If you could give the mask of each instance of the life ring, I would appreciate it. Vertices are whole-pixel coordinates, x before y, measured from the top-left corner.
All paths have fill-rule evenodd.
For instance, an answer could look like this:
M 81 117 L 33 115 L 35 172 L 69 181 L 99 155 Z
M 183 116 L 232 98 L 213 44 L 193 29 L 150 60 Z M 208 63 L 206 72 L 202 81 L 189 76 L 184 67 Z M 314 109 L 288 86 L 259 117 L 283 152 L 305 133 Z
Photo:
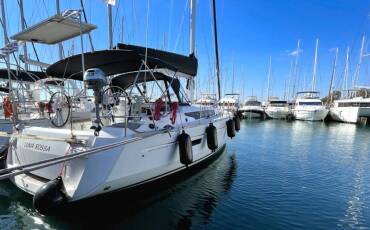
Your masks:
M 13 107 L 12 102 L 11 102 L 9 97 L 7 95 L 5 98 L 4 96 L 3 105 L 4 113 L 4 117 L 7 118 L 11 117 L 13 114 Z
M 172 124 L 175 124 L 176 120 L 176 116 L 178 107 L 178 102 L 173 102 L 171 105 L 171 112 L 170 119 Z
M 160 121 L 161 113 L 161 108 L 162 108 L 164 103 L 162 99 L 160 98 L 159 98 L 155 101 L 154 112 L 154 117 L 153 115 L 154 120 L 158 121 L 159 119 Z

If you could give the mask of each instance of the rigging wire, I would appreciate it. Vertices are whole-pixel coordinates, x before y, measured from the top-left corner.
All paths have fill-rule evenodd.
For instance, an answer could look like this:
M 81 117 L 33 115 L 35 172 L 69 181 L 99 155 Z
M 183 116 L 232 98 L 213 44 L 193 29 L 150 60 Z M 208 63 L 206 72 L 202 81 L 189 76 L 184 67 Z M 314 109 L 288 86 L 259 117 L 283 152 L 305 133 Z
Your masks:
M 85 11 L 85 9 L 84 5 L 83 0 L 80 0 L 80 4 L 82 9 L 82 11 L 84 18 L 85 23 L 89 22 L 87 20 L 87 19 Z M 94 48 L 93 43 L 91 36 L 91 34 L 92 33 L 88 32 L 88 35 L 90 43 L 91 51 L 94 52 Z
M 145 65 L 147 65 L 148 48 L 148 37 L 149 21 L 150 4 L 150 0 L 147 0 L 147 9 L 146 26 L 146 35 L 145 33 L 146 38 L 145 53 Z M 146 80 L 146 72 L 145 70 L 144 76 L 143 89 L 143 93 L 145 97 L 147 93 Z
M 185 6 L 181 20 L 179 29 L 181 30 L 177 33 L 177 36 L 175 44 L 174 51 L 177 51 L 178 46 L 180 38 L 181 32 L 182 30 L 183 32 L 183 27 L 185 15 L 186 15 L 189 3 L 189 0 L 186 0 L 186 2 Z

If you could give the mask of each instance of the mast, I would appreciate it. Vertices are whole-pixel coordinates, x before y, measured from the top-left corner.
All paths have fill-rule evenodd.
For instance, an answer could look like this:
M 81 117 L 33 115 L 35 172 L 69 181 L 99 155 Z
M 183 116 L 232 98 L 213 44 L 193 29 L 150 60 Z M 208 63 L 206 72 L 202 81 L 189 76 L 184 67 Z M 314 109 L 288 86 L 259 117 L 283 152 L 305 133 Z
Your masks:
M 333 84 L 335 80 L 336 71 L 337 63 L 338 56 L 339 50 L 337 47 L 335 50 L 335 56 L 333 66 L 332 74 L 330 83 L 329 92 L 328 96 L 330 97 L 330 104 L 333 100 L 333 96 L 332 94 L 333 88 Z
M 268 75 L 267 90 L 267 101 L 269 100 L 270 84 L 271 71 L 271 67 L 272 63 L 271 56 L 269 58 L 269 62 Z
M 217 30 L 217 26 L 216 9 L 216 5 L 215 0 L 212 1 L 213 14 L 213 18 L 214 34 L 214 39 L 215 53 L 216 71 L 218 90 L 218 100 L 222 99 L 221 98 L 221 92 L 220 77 L 219 60 L 218 47 Z
M 4 0 L 0 0 L 1 12 L 3 32 L 4 42 L 4 46 L 6 46 L 9 42 L 7 31 L 7 26 L 5 12 Z
M 58 43 L 59 59 L 62 60 L 63 58 L 63 46 L 61 42 Z M 59 0 L 56 0 L 55 2 L 56 6 L 56 10 L 57 14 L 60 14 L 60 4 Z
M 291 78 L 292 78 L 290 83 L 292 84 L 292 98 L 294 98 L 295 94 L 295 88 L 298 72 L 299 57 L 300 53 L 300 40 L 298 40 L 297 44 L 297 48 L 295 52 L 295 59 L 294 63 L 293 70 Z
M 196 0 L 191 0 L 190 3 L 190 55 L 194 55 L 195 53 L 195 41 L 196 31 L 195 25 L 196 17 Z
M 190 30 L 189 28 L 190 33 L 189 35 L 190 41 L 190 45 L 189 56 L 195 56 L 195 34 L 196 30 L 195 26 L 196 10 L 196 0 L 190 0 Z M 189 90 L 190 100 L 192 103 L 194 100 L 194 93 L 195 83 L 194 78 L 192 78 L 187 80 L 187 84 L 186 88 Z
M 113 47 L 113 38 L 112 21 L 112 7 L 111 3 L 108 2 L 107 4 L 108 18 L 108 37 L 109 45 L 109 49 L 112 49 Z
M 365 37 L 364 35 L 362 38 L 362 41 L 360 51 L 358 63 L 356 67 L 355 73 L 352 80 L 352 87 L 356 87 L 355 86 L 357 83 L 360 73 L 360 69 L 362 64 L 362 60 L 364 55 Z
M 316 39 L 315 53 L 314 58 L 313 74 L 312 77 L 312 91 L 315 91 L 316 86 L 316 82 L 317 68 L 318 51 L 319 41 L 319 39 Z
M 25 23 L 24 11 L 23 6 L 23 0 L 20 0 L 19 3 L 20 12 L 21 20 L 21 26 L 23 32 L 26 28 Z M 23 54 L 26 61 L 28 59 L 27 46 L 26 42 L 24 42 L 23 49 Z M 28 71 L 28 67 L 29 67 L 27 62 L 25 62 L 25 70 Z
M 346 91 L 348 90 L 348 84 L 349 68 L 349 51 L 350 51 L 349 47 L 347 47 L 346 56 L 345 66 L 344 71 L 344 79 L 343 84 L 345 92 Z

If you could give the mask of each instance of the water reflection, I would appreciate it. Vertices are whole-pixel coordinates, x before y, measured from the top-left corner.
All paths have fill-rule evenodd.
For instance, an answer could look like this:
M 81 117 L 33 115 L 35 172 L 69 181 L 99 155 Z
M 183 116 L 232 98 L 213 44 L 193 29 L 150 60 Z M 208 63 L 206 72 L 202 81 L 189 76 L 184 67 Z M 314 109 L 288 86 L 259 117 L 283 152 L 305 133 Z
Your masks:
M 185 215 L 181 216 L 176 225 L 176 229 L 189 229 L 192 225 L 192 220 L 200 214 L 203 224 L 206 224 L 209 220 L 213 211 L 217 205 L 218 199 L 222 193 L 227 193 L 230 189 L 235 178 L 237 166 L 236 162 L 235 155 L 230 155 L 227 165 L 222 166 L 228 166 L 225 171 L 221 181 L 218 178 L 218 173 L 211 176 L 211 177 L 207 184 L 207 190 L 202 190 L 205 188 L 198 188 L 199 194 L 194 194 L 195 201 L 189 209 L 184 210 Z M 216 171 L 220 171 L 219 167 Z
M 225 195 L 231 189 L 236 173 L 237 165 L 235 155 L 231 155 L 225 152 L 214 162 L 206 168 L 187 178 L 180 178 L 183 180 L 175 184 L 162 184 L 157 188 L 153 188 L 153 191 L 142 191 L 138 196 L 123 197 L 118 193 L 102 199 L 96 199 L 90 204 L 85 204 L 74 207 L 64 217 L 44 217 L 35 212 L 32 207 L 32 198 L 16 189 L 10 182 L 0 184 L 0 200 L 0 212 L 1 216 L 0 228 L 6 227 L 13 228 L 59 229 L 62 228 L 87 228 L 100 226 L 110 227 L 151 228 L 154 226 L 159 226 L 163 229 L 175 228 L 182 229 L 186 229 L 191 227 L 193 223 L 200 222 L 204 223 L 208 222 L 221 196 Z

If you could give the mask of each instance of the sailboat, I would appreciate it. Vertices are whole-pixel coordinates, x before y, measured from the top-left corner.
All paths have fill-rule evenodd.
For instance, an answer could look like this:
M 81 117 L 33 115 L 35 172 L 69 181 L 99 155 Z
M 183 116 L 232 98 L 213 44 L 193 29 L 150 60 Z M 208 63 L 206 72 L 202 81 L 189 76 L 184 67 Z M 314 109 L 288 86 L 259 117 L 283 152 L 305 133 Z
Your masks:
M 15 128 L 22 126 L 64 127 L 71 120 L 83 120 L 90 119 L 91 112 L 94 110 L 92 102 L 80 97 L 76 102 L 72 96 L 64 94 L 65 88 L 74 78 L 73 75 L 70 79 L 60 78 L 53 78 L 43 71 L 33 71 L 28 69 L 29 62 L 39 67 L 47 65 L 38 61 L 33 61 L 29 59 L 26 51 L 26 41 L 34 42 L 34 40 L 27 38 L 27 33 L 20 33 L 15 40 L 24 42 L 24 58 L 20 57 L 17 63 L 25 62 L 25 68 L 21 68 L 19 64 L 14 67 L 10 62 L 9 56 L 18 49 L 18 42 L 10 42 L 7 33 L 6 23 L 3 26 L 5 47 L 1 50 L 6 57 L 6 69 L 0 69 L 0 79 L 7 80 L 6 87 L 1 87 L 4 94 L 0 119 L 1 130 L 0 141 L 0 150 L 1 162 L 6 159 L 7 150 L 9 142 L 9 137 Z M 84 31 L 88 26 L 84 23 L 82 30 L 78 29 L 76 33 L 76 24 L 73 20 L 69 19 L 70 27 L 74 26 L 72 33 L 77 34 Z M 42 23 L 45 25 L 51 25 L 56 20 L 65 20 L 59 13 L 56 17 L 52 17 Z M 0 0 L 1 6 L 2 20 L 6 21 L 4 1 Z M 24 29 L 23 4 L 21 0 L 20 5 L 22 27 Z M 40 94 L 48 94 L 48 98 L 42 98 Z M 68 38 L 76 36 L 69 31 Z M 81 110 L 89 107 L 90 111 L 83 111 Z M 75 90 L 77 86 L 72 87 Z
M 349 90 L 347 86 L 348 77 L 349 73 L 349 48 L 347 47 L 346 59 L 344 73 L 344 88 L 341 92 L 340 99 L 335 100 L 330 108 L 329 114 L 331 119 L 336 121 L 348 123 L 357 123 L 363 118 L 370 118 L 370 95 L 366 95 L 370 88 L 368 87 L 355 87 Z M 354 81 L 357 79 L 360 72 L 360 69 L 364 55 L 365 36 L 363 36 L 362 41 L 359 60 L 354 77 Z
M 227 137 L 234 137 L 237 126 L 232 119 L 227 118 L 214 106 L 201 106 L 192 104 L 181 86 L 180 78 L 193 80 L 197 73 L 197 60 L 194 54 L 194 23 L 191 23 L 191 51 L 189 56 L 133 45 L 117 44 L 115 49 L 102 50 L 70 56 L 49 66 L 46 71 L 50 76 L 74 76 L 83 79 L 88 89 L 93 92 L 96 111 L 96 117 L 90 129 L 78 130 L 59 128 L 25 127 L 19 130 L 12 139 L 7 161 L 7 169 L 0 172 L 0 178 L 10 177 L 11 181 L 19 188 L 32 195 L 34 207 L 41 213 L 48 215 L 54 214 L 61 207 L 70 203 L 117 191 L 133 191 L 182 173 L 187 173 L 220 155 L 226 144 Z M 144 85 L 157 87 L 158 96 L 150 99 L 143 91 Z M 191 21 L 195 23 L 195 0 L 190 3 L 191 13 Z M 214 27 L 216 27 L 215 1 L 213 1 Z M 217 44 L 217 30 L 215 29 L 215 44 Z M 43 25 L 37 25 L 32 28 L 41 28 Z M 60 25 L 55 21 L 54 29 Z M 112 113 L 102 113 L 108 110 Z
M 320 98 L 320 92 L 315 91 L 316 79 L 317 63 L 318 51 L 319 40 L 317 39 L 316 41 L 313 72 L 312 85 L 312 91 L 306 91 L 298 92 L 295 101 L 293 112 L 294 117 L 298 120 L 313 121 L 323 121 L 326 117 L 328 113 L 328 109 L 324 106 Z

